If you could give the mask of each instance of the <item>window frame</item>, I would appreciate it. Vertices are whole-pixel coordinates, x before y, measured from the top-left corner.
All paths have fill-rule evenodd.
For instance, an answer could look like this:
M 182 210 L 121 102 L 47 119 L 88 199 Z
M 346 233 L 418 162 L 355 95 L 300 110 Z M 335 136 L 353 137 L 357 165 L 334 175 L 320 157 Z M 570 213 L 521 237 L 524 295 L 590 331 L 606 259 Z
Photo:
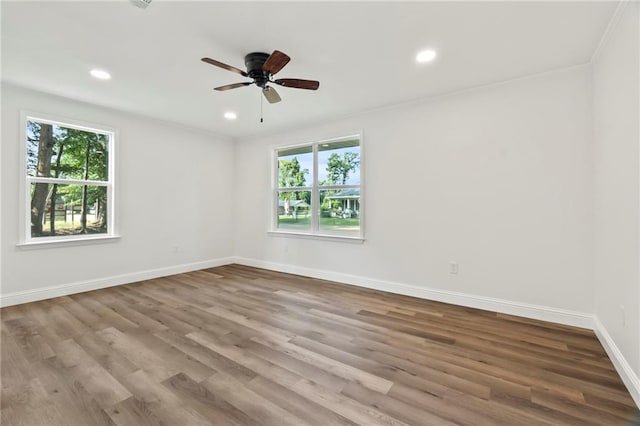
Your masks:
M 365 236 L 365 210 L 366 198 L 364 194 L 364 165 L 363 132 L 359 131 L 342 136 L 302 143 L 277 146 L 271 149 L 272 178 L 270 203 L 271 219 L 269 234 L 280 236 L 289 236 L 315 239 L 354 242 L 364 242 Z M 318 146 L 325 144 L 331 144 L 355 139 L 359 140 L 360 184 L 352 184 L 324 186 L 319 184 L 318 179 L 319 172 L 318 167 Z M 359 212 L 359 232 L 358 236 L 330 233 L 321 233 L 320 228 L 320 190 L 334 190 L 355 188 L 360 189 Z M 280 192 L 299 192 L 302 191 L 311 191 L 311 228 L 308 232 L 287 230 L 278 228 L 278 201 Z M 310 147 L 313 159 L 313 172 L 311 178 L 311 185 L 296 187 L 279 187 L 279 151 Z
M 19 215 L 19 236 L 17 246 L 25 248 L 62 246 L 70 244 L 75 244 L 105 242 L 119 238 L 116 226 L 116 179 L 115 153 L 118 130 L 110 126 L 78 120 L 53 114 L 33 112 L 22 110 L 20 114 L 20 155 L 19 180 L 20 184 Z M 105 135 L 108 140 L 108 149 L 107 180 L 103 181 L 46 177 L 29 176 L 27 172 L 27 121 L 42 123 Z M 31 184 L 40 182 L 55 184 L 100 186 L 106 188 L 107 198 L 106 208 L 107 214 L 107 233 L 102 234 L 72 235 L 62 235 L 42 237 L 32 237 L 31 232 Z

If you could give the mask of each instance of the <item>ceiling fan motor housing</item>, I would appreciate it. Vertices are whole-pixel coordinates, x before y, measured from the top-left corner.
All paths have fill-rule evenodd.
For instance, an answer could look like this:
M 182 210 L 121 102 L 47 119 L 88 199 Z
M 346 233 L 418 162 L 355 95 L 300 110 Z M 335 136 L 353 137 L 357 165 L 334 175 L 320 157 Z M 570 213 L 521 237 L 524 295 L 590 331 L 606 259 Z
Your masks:
M 266 53 L 258 52 L 253 52 L 255 53 L 250 53 L 245 56 L 245 64 L 247 71 L 249 77 L 255 80 L 255 84 L 263 89 L 269 81 L 269 73 L 263 70 L 263 66 L 270 54 Z

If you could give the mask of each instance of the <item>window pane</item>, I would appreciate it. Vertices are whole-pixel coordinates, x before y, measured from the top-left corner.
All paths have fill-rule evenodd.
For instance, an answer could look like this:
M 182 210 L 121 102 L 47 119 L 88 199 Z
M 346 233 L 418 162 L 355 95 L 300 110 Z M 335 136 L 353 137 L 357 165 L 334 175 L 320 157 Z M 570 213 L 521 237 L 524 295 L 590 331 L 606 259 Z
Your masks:
M 360 189 L 352 188 L 353 189 L 335 190 L 323 190 L 319 191 L 321 204 L 320 208 L 319 231 L 323 234 L 336 234 L 348 236 L 359 236 L 360 232 Z
M 103 134 L 29 120 L 27 124 L 27 175 L 35 176 L 104 181 L 108 180 L 108 137 Z
M 278 185 L 280 188 L 289 187 L 298 187 L 311 186 L 313 177 L 313 155 L 311 146 L 297 148 L 278 151 Z
M 321 186 L 344 185 L 360 185 L 360 152 L 359 139 L 322 144 L 318 145 L 318 182 Z
M 107 234 L 107 188 L 103 186 L 61 185 L 42 183 L 31 183 L 31 237 L 40 237 L 89 234 Z
M 280 191 L 278 195 L 277 218 L 278 216 L 277 227 L 280 230 L 307 232 L 311 231 L 311 191 Z

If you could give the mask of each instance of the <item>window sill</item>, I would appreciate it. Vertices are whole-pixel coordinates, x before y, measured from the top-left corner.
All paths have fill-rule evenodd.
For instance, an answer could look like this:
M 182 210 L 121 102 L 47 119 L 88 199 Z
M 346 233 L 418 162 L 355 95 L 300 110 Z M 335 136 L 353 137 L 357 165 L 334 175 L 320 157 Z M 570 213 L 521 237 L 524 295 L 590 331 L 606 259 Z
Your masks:
M 42 249 L 62 247 L 88 245 L 109 243 L 113 243 L 120 239 L 120 236 L 98 236 L 94 237 L 84 237 L 63 239 L 24 242 L 16 244 L 18 248 L 23 250 Z
M 292 232 L 280 231 L 267 231 L 267 235 L 278 237 L 289 237 L 306 239 L 317 240 L 332 241 L 349 243 L 358 244 L 364 244 L 365 239 L 361 237 L 353 237 L 337 235 L 327 234 L 296 233 Z

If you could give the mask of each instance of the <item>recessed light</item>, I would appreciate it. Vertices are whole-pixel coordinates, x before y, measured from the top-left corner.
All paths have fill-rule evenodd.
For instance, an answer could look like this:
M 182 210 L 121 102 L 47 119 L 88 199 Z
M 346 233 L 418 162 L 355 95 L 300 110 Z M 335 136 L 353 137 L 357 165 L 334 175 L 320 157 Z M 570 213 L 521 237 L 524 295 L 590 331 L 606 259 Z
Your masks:
M 420 63 L 424 63 L 429 62 L 435 59 L 437 53 L 433 50 L 424 50 L 420 52 L 419 52 L 416 57 L 416 61 Z
M 232 111 L 229 111 L 224 113 L 224 118 L 228 120 L 234 120 L 237 118 L 237 114 L 236 113 Z
M 103 70 L 95 69 L 91 69 L 90 74 L 94 77 L 98 79 L 104 80 L 108 80 L 111 79 L 111 74 Z

